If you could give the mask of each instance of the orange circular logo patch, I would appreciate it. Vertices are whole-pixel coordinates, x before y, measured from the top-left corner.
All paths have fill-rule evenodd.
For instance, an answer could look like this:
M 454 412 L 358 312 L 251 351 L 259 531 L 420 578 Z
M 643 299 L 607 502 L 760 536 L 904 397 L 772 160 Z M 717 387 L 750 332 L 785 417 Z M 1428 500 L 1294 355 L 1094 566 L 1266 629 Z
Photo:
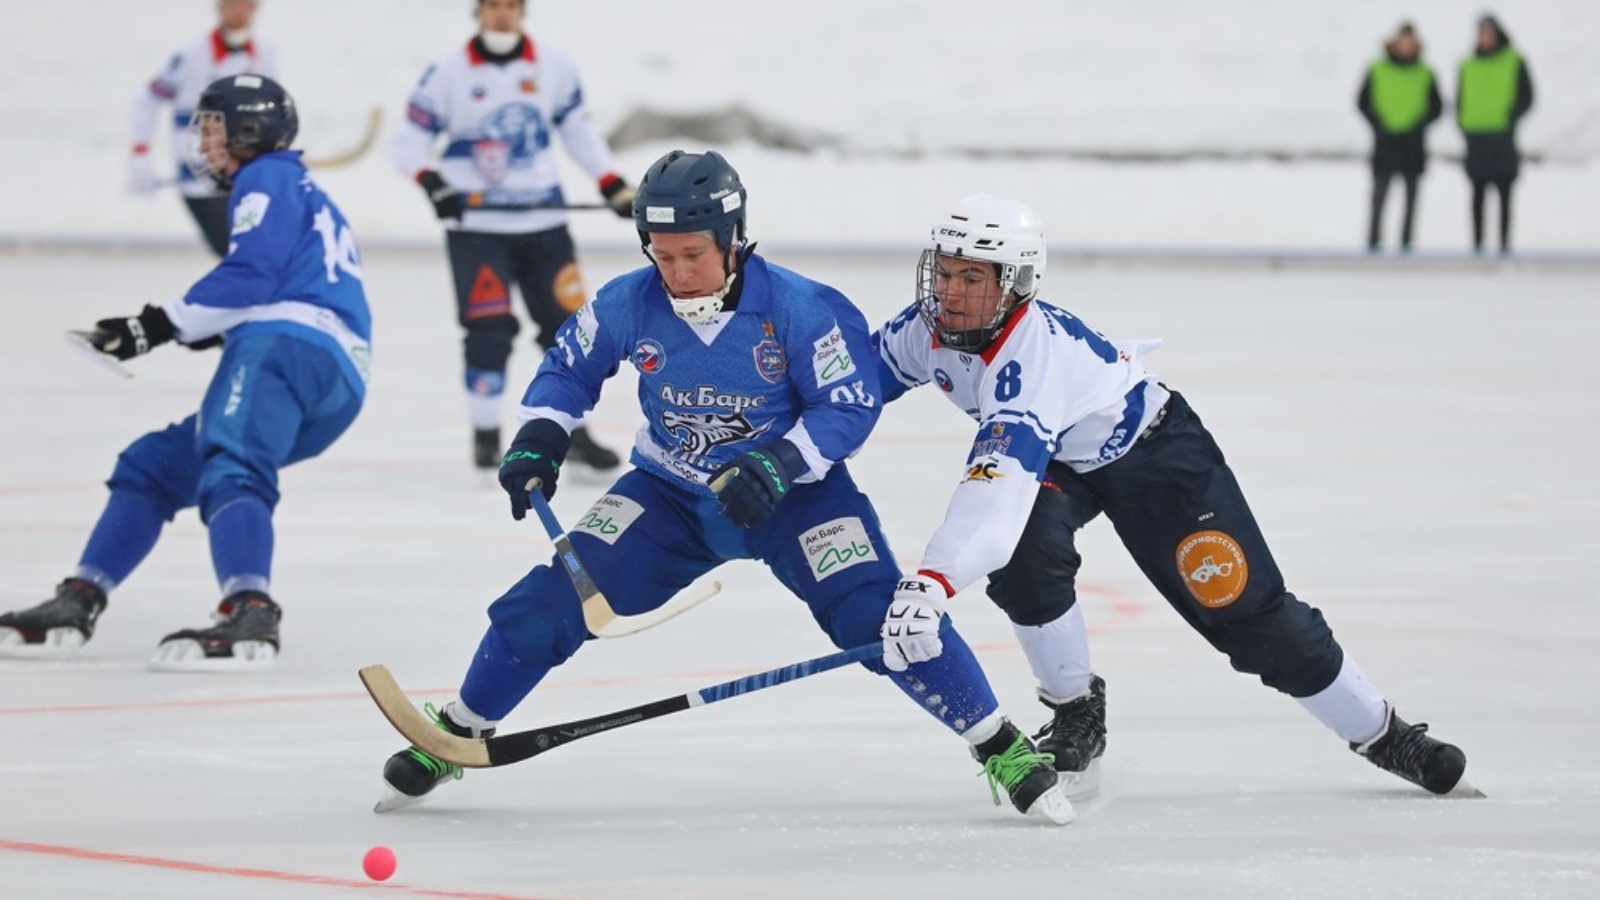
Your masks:
M 553 287 L 556 298 L 561 307 L 570 313 L 582 307 L 587 300 L 577 264 L 568 262 L 557 274 Z
M 1200 604 L 1209 608 L 1222 608 L 1234 602 L 1242 593 L 1248 581 L 1248 567 L 1242 550 L 1232 537 L 1220 531 L 1203 531 L 1190 535 L 1181 541 L 1176 552 L 1177 567 L 1187 589 Z

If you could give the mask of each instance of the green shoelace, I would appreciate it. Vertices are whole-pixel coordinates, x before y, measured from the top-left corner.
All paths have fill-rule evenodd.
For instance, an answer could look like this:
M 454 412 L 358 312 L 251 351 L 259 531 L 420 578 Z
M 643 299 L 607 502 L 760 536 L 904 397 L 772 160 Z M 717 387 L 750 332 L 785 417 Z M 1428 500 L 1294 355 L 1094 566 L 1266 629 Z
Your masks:
M 427 769 L 436 779 L 443 776 L 449 776 L 456 780 L 463 778 L 464 772 L 462 768 L 442 761 L 422 750 L 413 746 L 408 751 L 409 755 Z M 442 713 L 431 703 L 424 703 L 424 712 L 440 730 L 448 730 L 442 720 Z
M 1054 760 L 1053 754 L 1037 752 L 1031 749 L 1023 736 L 1019 735 L 1007 750 L 990 758 L 984 763 L 983 774 L 987 779 L 995 805 L 1002 805 L 999 788 L 1004 787 L 1008 793 L 1039 765 L 1051 765 Z

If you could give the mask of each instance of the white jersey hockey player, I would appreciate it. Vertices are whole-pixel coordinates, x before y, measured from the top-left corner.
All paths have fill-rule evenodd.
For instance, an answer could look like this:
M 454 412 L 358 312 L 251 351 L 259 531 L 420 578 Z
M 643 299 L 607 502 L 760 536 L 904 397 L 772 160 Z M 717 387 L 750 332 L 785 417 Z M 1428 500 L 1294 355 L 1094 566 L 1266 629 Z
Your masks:
M 253 33 L 252 23 L 258 4 L 255 0 L 218 0 L 219 23 L 215 28 L 175 52 L 161 71 L 139 92 L 130 112 L 131 149 L 128 187 L 134 193 L 151 193 L 173 179 L 199 229 L 218 258 L 227 254 L 229 211 L 227 193 L 218 191 L 208 179 L 198 178 L 185 165 L 184 137 L 202 91 L 218 80 L 240 74 L 257 74 L 277 78 L 278 62 L 276 47 Z M 159 174 L 152 155 L 152 145 L 162 121 L 164 109 L 168 109 L 170 163 L 166 174 Z
M 989 597 L 1008 614 L 1038 682 L 1040 699 L 1054 711 L 1038 745 L 1065 775 L 1093 780 L 1092 766 L 1105 750 L 1105 681 L 1093 673 L 1074 581 L 1081 562 L 1073 534 L 1103 511 L 1146 576 L 1178 613 L 1242 672 L 1295 699 L 1369 761 L 1437 794 L 1463 785 L 1464 754 L 1400 719 L 1345 652 L 1318 611 L 1290 594 L 1221 450 L 1184 398 L 1145 370 L 1143 356 L 1156 342 L 1111 342 L 1065 310 L 1037 299 L 1048 259 L 1042 224 L 1031 208 L 1013 201 L 975 195 L 960 202 L 936 221 L 918 267 L 917 301 L 874 335 L 886 402 L 931 381 L 978 424 L 964 475 L 925 553 L 918 577 L 902 584 L 891 613 L 910 625 L 886 639 L 886 651 L 914 661 L 940 654 L 937 625 L 957 591 L 987 575 Z

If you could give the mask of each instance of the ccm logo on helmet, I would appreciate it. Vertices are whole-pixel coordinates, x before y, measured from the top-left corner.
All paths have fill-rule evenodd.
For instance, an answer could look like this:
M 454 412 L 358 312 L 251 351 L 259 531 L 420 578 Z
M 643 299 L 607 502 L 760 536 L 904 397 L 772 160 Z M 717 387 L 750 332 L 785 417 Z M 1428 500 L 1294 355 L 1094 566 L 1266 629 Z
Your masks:
M 938 233 L 942 236 L 952 237 L 962 239 L 967 238 L 967 233 L 962 231 L 945 227 L 941 227 Z

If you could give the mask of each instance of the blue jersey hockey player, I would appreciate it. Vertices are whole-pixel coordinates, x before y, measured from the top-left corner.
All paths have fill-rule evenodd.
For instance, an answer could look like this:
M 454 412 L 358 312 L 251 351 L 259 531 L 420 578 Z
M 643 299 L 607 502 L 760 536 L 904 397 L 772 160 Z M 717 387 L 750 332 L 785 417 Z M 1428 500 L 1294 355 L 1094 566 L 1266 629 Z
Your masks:
M 801 601 L 838 648 L 869 644 L 895 628 L 884 621 L 900 575 L 873 508 L 842 462 L 859 448 L 878 418 L 881 405 L 864 316 L 839 292 L 764 260 L 746 240 L 746 192 L 733 168 L 719 154 L 672 151 L 652 165 L 640 183 L 632 212 L 650 265 L 615 279 L 569 320 L 521 402 L 522 425 L 499 470 L 516 519 L 525 517 L 532 483 L 553 494 L 572 430 L 598 399 L 602 385 L 626 361 L 639 375 L 638 399 L 648 423 L 638 432 L 628 471 L 569 534 L 573 548 L 619 613 L 632 616 L 655 610 L 694 580 L 730 559 L 759 559 Z M 484 737 L 554 668 L 572 657 L 589 638 L 574 587 L 559 564 L 537 566 L 490 606 L 490 622 L 456 699 L 437 714 L 440 726 L 459 736 Z M 871 666 L 968 742 L 1019 810 L 1062 824 L 1075 815 L 1048 761 L 1000 712 L 983 672 L 962 638 L 944 622 L 942 655 L 914 665 Z M 394 793 L 379 804 L 380 811 L 408 804 L 461 772 L 413 746 L 390 757 L 383 774 Z
M 36 607 L 0 616 L 0 655 L 42 655 L 72 651 L 90 638 L 110 592 L 125 580 L 153 548 L 165 522 L 187 507 L 196 507 L 208 530 L 212 560 L 223 597 L 211 627 L 178 631 L 163 639 L 150 666 L 162 670 L 270 668 L 278 652 L 280 608 L 269 594 L 274 535 L 272 513 L 279 498 L 278 469 L 322 453 L 350 426 L 364 402 L 371 324 L 356 245 L 344 216 L 308 175 L 298 152 L 289 150 L 299 123 L 294 102 L 281 86 L 262 75 L 237 75 L 214 82 L 202 95 L 188 134 L 191 168 L 231 192 L 230 244 L 227 255 L 180 299 L 149 306 L 135 316 L 100 320 L 89 338 L 101 353 L 125 361 L 172 340 L 192 346 L 223 344 L 221 360 L 196 414 L 137 439 L 121 453 L 109 480 L 110 496 L 73 574 L 63 581 L 53 598 Z

